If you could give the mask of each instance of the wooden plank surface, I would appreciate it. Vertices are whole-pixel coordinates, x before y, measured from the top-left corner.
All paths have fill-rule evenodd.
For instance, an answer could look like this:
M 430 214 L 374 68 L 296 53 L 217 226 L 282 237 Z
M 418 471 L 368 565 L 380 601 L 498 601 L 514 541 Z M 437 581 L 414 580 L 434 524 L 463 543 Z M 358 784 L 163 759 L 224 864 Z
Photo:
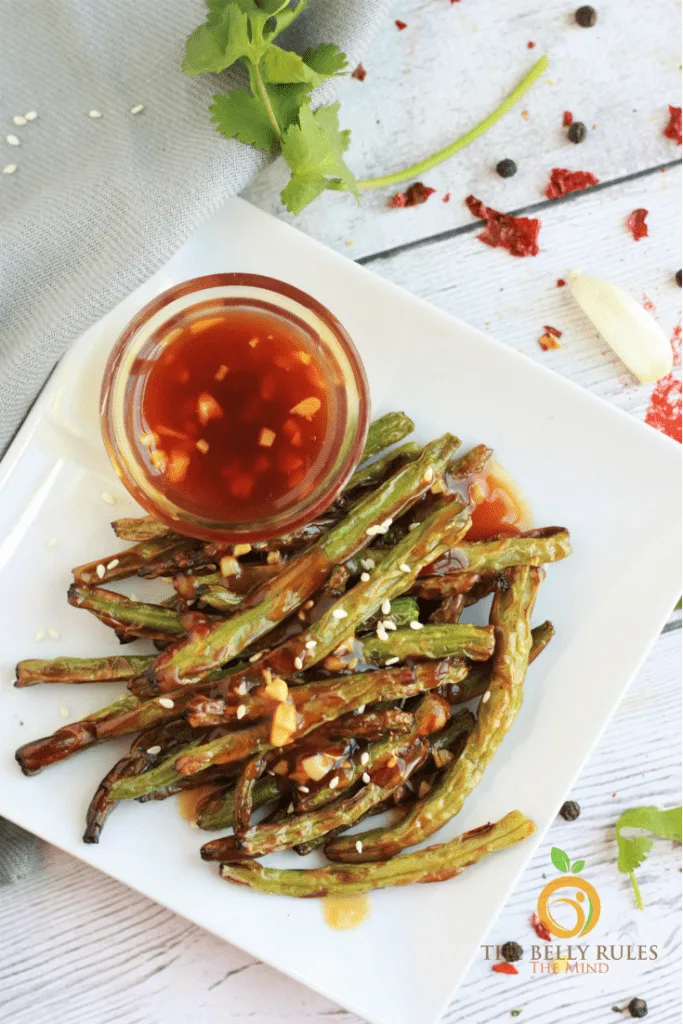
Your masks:
M 482 244 L 477 237 L 482 225 L 440 240 L 423 240 L 387 256 L 369 257 L 362 261 L 372 270 L 450 313 L 490 334 L 640 419 L 644 417 L 653 387 L 638 384 L 591 325 L 572 298 L 568 287 L 557 288 L 557 280 L 565 278 L 573 267 L 619 284 L 640 301 L 650 300 L 669 338 L 680 321 L 681 291 L 674 279 L 680 256 L 680 215 L 681 168 L 676 168 L 627 181 L 604 192 L 579 194 L 561 203 L 548 204 L 541 212 L 541 251 L 537 257 L 520 259 Z M 625 226 L 626 217 L 637 207 L 647 207 L 650 236 L 635 242 Z M 559 350 L 543 352 L 537 342 L 546 323 L 563 331 Z M 425 368 L 415 385 L 428 387 L 429 368 Z M 404 209 L 392 212 L 401 217 Z
M 473 145 L 423 177 L 438 193 L 423 207 L 399 211 L 387 209 L 387 196 L 397 189 L 366 193 L 359 207 L 350 197 L 329 193 L 294 219 L 283 213 L 278 197 L 284 174 L 281 164 L 276 164 L 244 193 L 263 208 L 288 218 L 312 236 L 342 251 L 351 240 L 350 255 L 356 258 L 469 223 L 473 220 L 461 201 L 472 192 L 497 209 L 512 211 L 540 202 L 552 167 L 591 170 L 604 184 L 679 159 L 681 150 L 661 133 L 668 120 L 668 104 L 680 103 L 680 5 L 674 0 L 605 0 L 599 3 L 599 23 L 592 29 L 582 29 L 572 20 L 577 4 L 563 0 L 410 0 L 397 0 L 393 13 L 409 26 L 399 33 L 390 19 L 365 61 L 366 81 L 346 80 L 339 87 L 342 124 L 353 131 L 349 162 L 359 177 L 383 175 L 426 158 L 474 126 L 497 106 L 543 52 L 551 62 L 547 75 L 512 112 Z M 567 141 L 561 115 L 567 109 L 590 130 L 586 141 L 578 146 Z M 504 181 L 494 172 L 497 161 L 508 156 L 520 166 L 516 177 Z M 447 205 L 440 201 L 447 191 L 453 196 Z
M 424 178 L 439 193 L 414 210 L 388 210 L 385 191 L 365 195 L 361 208 L 346 196 L 328 194 L 293 221 L 299 228 L 405 288 L 495 336 L 642 420 L 652 389 L 638 385 L 612 355 L 556 280 L 576 266 L 622 285 L 641 301 L 646 294 L 669 337 L 679 320 L 681 293 L 672 279 L 680 264 L 680 170 L 673 166 L 681 151 L 662 135 L 669 103 L 680 103 L 679 3 L 674 0 L 599 0 L 599 26 L 583 31 L 571 21 L 576 3 L 559 0 L 399 0 L 393 12 L 409 26 L 399 33 L 391 20 L 366 60 L 367 80 L 342 82 L 343 123 L 355 133 L 349 161 L 360 175 L 379 174 L 422 158 L 484 117 L 543 51 L 551 58 L 550 72 L 518 110 L 470 149 Z M 48 848 L 43 872 L 0 893 L 3 955 L 0 959 L 0 1018 L 4 1024 L 184 1024 L 188 1023 L 322 1024 L 330 1019 L 359 1024 L 354 1016 L 68 856 Z M 522 1024 L 619 1021 L 610 1008 L 641 995 L 658 1024 L 680 1021 L 680 867 L 670 843 L 660 842 L 638 874 L 647 910 L 636 911 L 628 880 L 617 871 L 613 825 L 621 810 L 639 803 L 680 804 L 680 611 L 674 613 L 571 793 L 583 807 L 578 822 L 556 821 L 496 922 L 487 941 L 536 941 L 529 925 L 553 843 L 587 860 L 586 873 L 602 895 L 605 942 L 658 944 L 657 961 L 613 965 L 605 975 L 533 977 L 527 964 L 515 979 L 494 974 L 482 956 L 477 957 L 445 1018 L 448 1023 L 487 1024 L 510 1019 L 510 1010 L 521 1009 Z M 540 256 L 520 261 L 482 245 L 462 199 L 471 192 L 502 211 L 533 210 L 543 221 Z M 552 166 L 594 171 L 606 187 L 554 204 L 541 195 Z M 247 198 L 278 215 L 282 168 L 275 164 L 247 191 Z M 641 205 L 649 209 L 650 236 L 636 244 L 623 227 L 627 214 Z M 566 108 L 589 126 L 589 139 L 579 147 L 567 142 L 560 124 Z M 545 323 L 564 331 L 559 351 L 543 353 L 536 342 Z M 503 156 L 520 164 L 517 176 L 503 182 L 493 169 Z M 423 368 L 415 387 L 428 387 L 431 368 Z M 678 501 L 678 482 L 672 481 L 672 501 Z

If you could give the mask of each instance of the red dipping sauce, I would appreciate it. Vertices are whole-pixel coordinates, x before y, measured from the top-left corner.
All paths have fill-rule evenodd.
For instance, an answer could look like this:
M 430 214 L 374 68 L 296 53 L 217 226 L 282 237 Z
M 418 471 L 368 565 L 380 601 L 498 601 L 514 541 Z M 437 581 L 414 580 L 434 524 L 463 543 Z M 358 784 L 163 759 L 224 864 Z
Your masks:
M 237 307 L 226 307 L 222 310 L 198 311 L 175 331 L 148 372 L 142 399 L 142 415 L 147 429 L 142 435 L 152 472 L 161 471 L 165 493 L 176 505 L 207 518 L 222 520 L 228 507 L 234 522 L 249 522 L 279 513 L 314 468 L 327 438 L 327 385 L 310 336 L 274 314 Z M 315 481 L 309 478 L 309 490 Z
M 281 535 L 314 518 L 335 499 L 358 462 L 367 432 L 369 408 L 366 376 L 351 340 L 333 315 L 307 294 L 275 280 L 254 275 L 229 274 L 197 279 L 171 289 L 142 310 L 120 338 L 107 365 L 102 394 L 103 436 L 113 463 L 126 487 L 148 511 L 182 533 L 206 539 L 245 540 Z

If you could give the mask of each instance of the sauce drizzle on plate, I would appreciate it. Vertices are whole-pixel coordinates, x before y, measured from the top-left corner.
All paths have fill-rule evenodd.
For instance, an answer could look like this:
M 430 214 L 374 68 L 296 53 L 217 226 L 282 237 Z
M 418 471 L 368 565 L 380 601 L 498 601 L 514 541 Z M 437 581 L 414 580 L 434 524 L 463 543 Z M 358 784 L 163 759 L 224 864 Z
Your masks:
M 348 930 L 359 926 L 368 916 L 370 912 L 370 900 L 368 894 L 357 894 L 345 896 L 335 894 L 331 894 L 322 898 L 322 907 L 325 923 L 335 930 Z

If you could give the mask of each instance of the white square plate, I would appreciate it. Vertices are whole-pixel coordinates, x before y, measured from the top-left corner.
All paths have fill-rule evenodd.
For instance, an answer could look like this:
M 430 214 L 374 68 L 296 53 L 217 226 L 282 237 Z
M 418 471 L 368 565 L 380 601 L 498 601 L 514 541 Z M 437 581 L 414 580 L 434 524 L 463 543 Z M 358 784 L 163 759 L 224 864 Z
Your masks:
M 116 697 L 116 686 L 11 688 L 12 667 L 18 658 L 115 652 L 110 630 L 66 603 L 70 567 L 117 549 L 108 520 L 136 512 L 103 455 L 96 414 L 100 375 L 108 351 L 128 318 L 155 294 L 182 279 L 219 271 L 244 271 L 276 276 L 311 293 L 340 318 L 357 344 L 368 371 L 375 413 L 403 408 L 415 418 L 421 440 L 451 429 L 468 444 L 485 441 L 524 488 L 538 524 L 570 527 L 575 555 L 550 569 L 537 603 L 536 622 L 550 617 L 558 630 L 554 642 L 529 672 L 524 707 L 484 779 L 442 839 L 520 808 L 545 830 L 680 593 L 679 448 L 674 443 L 489 338 L 407 294 L 241 200 L 232 200 L 196 233 L 164 269 L 79 340 L 59 366 L 2 464 L 0 475 L 0 621 L 3 679 L 0 724 L 0 813 L 377 1024 L 434 1024 L 536 845 L 534 840 L 491 858 L 447 883 L 374 893 L 371 916 L 357 931 L 333 932 L 323 922 L 319 902 L 270 897 L 227 885 L 197 856 L 201 838 L 180 819 L 173 802 L 122 805 L 108 823 L 99 847 L 81 844 L 85 808 L 97 783 L 125 745 L 104 744 L 30 779 L 22 777 L 13 759 L 14 748 L 55 728 Z M 59 630 L 60 639 L 33 640 L 38 629 Z M 115 508 L 103 502 L 102 491 L 116 496 Z M 291 854 L 273 861 L 302 863 Z

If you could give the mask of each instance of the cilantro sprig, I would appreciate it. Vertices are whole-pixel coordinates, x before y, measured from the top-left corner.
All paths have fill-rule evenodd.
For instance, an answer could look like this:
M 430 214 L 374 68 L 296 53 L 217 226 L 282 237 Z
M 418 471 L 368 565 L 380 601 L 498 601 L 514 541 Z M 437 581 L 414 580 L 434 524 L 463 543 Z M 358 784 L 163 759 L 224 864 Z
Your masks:
M 646 859 L 655 841 L 649 836 L 673 840 L 680 842 L 682 837 L 682 807 L 661 810 L 651 805 L 629 809 L 623 812 L 616 824 L 616 834 L 618 850 L 618 871 L 629 874 L 634 891 L 638 908 L 644 909 L 641 893 L 634 872 Z M 650 833 L 651 836 L 636 835 L 627 837 L 623 835 L 623 829 L 639 829 Z
M 311 109 L 312 91 L 325 80 L 342 74 L 348 68 L 346 56 L 334 43 L 324 43 L 301 54 L 282 48 L 275 40 L 306 8 L 308 0 L 206 0 L 208 12 L 206 22 L 198 27 L 187 40 L 183 71 L 191 77 L 201 73 L 219 73 L 239 63 L 247 69 L 249 89 L 236 89 L 214 96 L 210 109 L 211 119 L 220 133 L 266 152 L 281 152 L 292 174 L 280 197 L 289 211 L 296 215 L 325 190 L 344 190 L 359 198 L 361 191 L 399 184 L 418 177 L 474 141 L 511 109 L 547 69 L 547 58 L 543 56 L 498 108 L 469 132 L 432 156 L 401 170 L 377 178 L 358 181 L 343 157 L 350 143 L 350 132 L 339 127 L 339 102 Z

